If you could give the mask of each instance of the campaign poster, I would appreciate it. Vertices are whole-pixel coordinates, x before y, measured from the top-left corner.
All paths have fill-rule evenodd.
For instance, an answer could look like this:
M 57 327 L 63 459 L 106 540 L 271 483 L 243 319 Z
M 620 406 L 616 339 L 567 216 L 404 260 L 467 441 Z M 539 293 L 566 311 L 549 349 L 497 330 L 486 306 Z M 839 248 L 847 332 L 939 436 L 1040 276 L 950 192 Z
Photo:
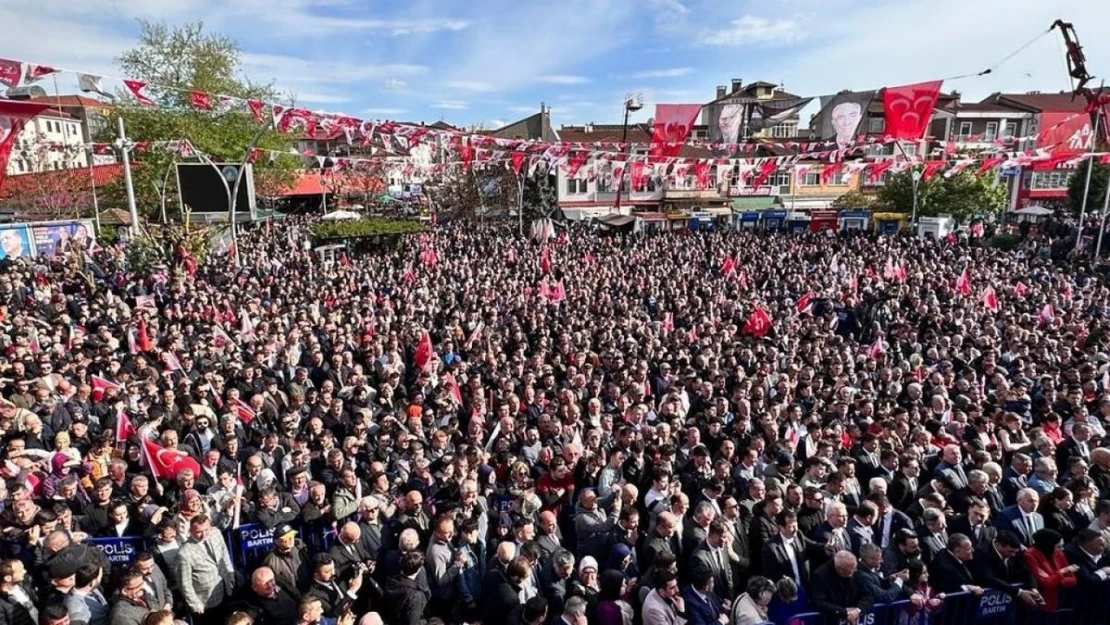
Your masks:
M 30 257 L 32 256 L 32 251 L 30 231 L 26 225 L 20 225 L 16 226 L 8 226 L 0 228 L 0 259 L 12 259 Z
M 37 256 L 45 258 L 52 258 L 64 249 L 87 249 L 89 243 L 92 236 L 92 229 L 87 222 L 68 222 L 38 226 L 32 228 Z

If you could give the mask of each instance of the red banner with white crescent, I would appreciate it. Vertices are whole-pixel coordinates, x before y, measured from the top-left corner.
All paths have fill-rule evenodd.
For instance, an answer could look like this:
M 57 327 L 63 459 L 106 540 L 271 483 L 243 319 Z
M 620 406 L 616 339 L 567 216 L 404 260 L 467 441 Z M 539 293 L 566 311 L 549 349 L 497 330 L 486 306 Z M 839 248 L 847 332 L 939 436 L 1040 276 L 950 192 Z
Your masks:
M 657 104 L 653 129 L 652 145 L 649 156 L 656 157 L 674 157 L 679 154 L 702 107 L 700 104 Z
M 896 139 L 919 140 L 924 136 L 933 114 L 943 81 L 932 81 L 915 84 L 884 88 L 882 95 L 885 123 L 884 135 Z

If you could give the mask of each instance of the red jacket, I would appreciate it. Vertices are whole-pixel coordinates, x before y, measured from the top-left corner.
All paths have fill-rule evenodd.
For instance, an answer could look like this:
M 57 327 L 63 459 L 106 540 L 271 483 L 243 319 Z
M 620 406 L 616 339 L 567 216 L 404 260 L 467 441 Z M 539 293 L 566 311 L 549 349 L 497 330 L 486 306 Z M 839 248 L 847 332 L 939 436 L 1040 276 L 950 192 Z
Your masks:
M 1061 551 L 1055 551 L 1050 559 L 1039 550 L 1034 548 L 1025 549 L 1023 556 L 1027 566 L 1037 581 L 1039 590 L 1045 601 L 1044 610 L 1052 611 L 1057 609 L 1059 587 L 1070 588 L 1076 586 L 1077 578 L 1073 572 L 1065 573 L 1060 573 L 1061 569 L 1066 568 L 1068 564 L 1066 557 Z

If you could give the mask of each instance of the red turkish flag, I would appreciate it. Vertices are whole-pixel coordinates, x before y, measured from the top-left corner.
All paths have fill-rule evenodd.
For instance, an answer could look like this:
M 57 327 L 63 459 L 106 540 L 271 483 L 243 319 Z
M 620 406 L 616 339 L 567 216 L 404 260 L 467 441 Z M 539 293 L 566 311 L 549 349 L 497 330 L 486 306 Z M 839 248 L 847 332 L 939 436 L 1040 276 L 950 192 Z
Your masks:
M 706 189 L 708 185 L 711 163 L 706 160 L 699 160 L 694 166 L 696 183 L 699 189 Z
M 885 123 L 885 136 L 896 139 L 919 140 L 924 136 L 933 114 L 943 81 L 939 80 L 901 86 L 884 88 L 882 94 Z
M 773 325 L 771 319 L 766 311 L 761 307 L 757 307 L 750 315 L 743 328 L 744 333 L 753 335 L 757 337 L 762 337 L 770 331 Z
M 212 111 L 212 106 L 209 94 L 205 92 L 197 91 L 190 91 L 190 100 L 191 104 L 195 109 L 205 111 Z
M 150 441 L 143 440 L 143 449 L 147 462 L 155 478 L 160 479 L 164 478 L 173 479 L 184 469 L 191 469 L 195 476 L 200 474 L 200 468 L 199 463 L 184 451 L 179 449 L 168 449 Z
M 104 394 L 107 389 L 113 389 L 118 392 L 123 390 L 121 386 L 100 376 L 92 375 L 90 379 L 92 390 L 91 394 L 93 402 L 98 402 L 102 400 Z
M 255 410 L 249 405 L 237 398 L 231 401 L 230 407 L 244 424 L 250 424 L 256 416 Z
M 645 176 L 644 172 L 645 164 L 643 161 L 635 161 L 630 164 L 630 174 L 631 190 L 636 191 L 645 185 Z
M 544 274 L 550 273 L 552 267 L 549 248 L 545 245 L 541 252 L 540 264 L 541 270 Z
M 124 409 L 121 407 L 117 413 L 117 417 L 115 431 L 115 441 L 118 443 L 126 442 L 130 437 L 135 435 L 136 431 L 131 422 Z
M 146 320 L 140 316 L 137 325 L 137 348 L 143 352 L 148 352 L 154 350 L 154 345 L 149 335 Z
M 512 169 L 514 173 L 519 174 L 521 171 L 526 155 L 522 152 L 514 151 L 511 155 L 511 163 Z
M 1074 154 L 1092 151 L 1094 144 L 1094 133 L 1092 129 L 1091 118 L 1088 113 L 1079 112 L 1075 113 L 1065 112 L 1042 112 L 1041 116 L 1040 125 L 1042 129 L 1037 137 L 1037 147 L 1047 149 L 1054 155 L 1067 154 Z
M 798 313 L 803 313 L 808 312 L 811 307 L 813 294 L 810 292 L 806 292 L 796 301 L 796 309 Z
M 433 360 L 434 350 L 430 336 L 427 331 L 423 331 L 421 338 L 414 352 L 414 364 L 418 370 L 424 370 Z
M 1015 292 L 1018 297 L 1024 297 L 1028 290 L 1028 288 L 1023 282 L 1019 281 L 1014 288 Z
M 872 359 L 876 359 L 885 352 L 885 349 L 881 337 L 877 337 L 873 345 L 868 348 L 868 357 Z
M 985 307 L 992 312 L 997 312 L 999 309 L 999 304 L 997 296 L 993 287 L 989 286 L 983 291 L 983 302 Z
M 10 88 L 14 88 L 18 86 L 22 77 L 22 63 L 18 61 L 5 59 L 0 59 L 0 82 Z
M 957 278 L 955 286 L 957 292 L 962 295 L 968 295 L 970 292 L 970 282 L 968 270 L 966 267 L 958 278 Z
M 0 100 L 0 189 L 2 189 L 8 162 L 16 139 L 26 122 L 48 108 L 47 104 L 35 103 L 24 101 Z
M 59 70 L 49 66 L 44 65 L 28 64 L 26 70 L 24 78 L 24 82 L 28 84 L 36 82 L 44 77 L 58 72 Z
M 264 110 L 265 104 L 262 100 L 250 99 L 247 102 L 248 108 L 254 118 L 258 121 L 263 121 L 265 118 Z
M 702 107 L 700 104 L 657 104 L 654 120 L 652 143 L 649 153 L 650 157 L 674 157 L 679 154 Z
M 145 82 L 136 80 L 124 79 L 123 82 L 126 87 L 139 102 L 145 105 L 154 105 L 154 102 L 144 91 L 147 85 Z

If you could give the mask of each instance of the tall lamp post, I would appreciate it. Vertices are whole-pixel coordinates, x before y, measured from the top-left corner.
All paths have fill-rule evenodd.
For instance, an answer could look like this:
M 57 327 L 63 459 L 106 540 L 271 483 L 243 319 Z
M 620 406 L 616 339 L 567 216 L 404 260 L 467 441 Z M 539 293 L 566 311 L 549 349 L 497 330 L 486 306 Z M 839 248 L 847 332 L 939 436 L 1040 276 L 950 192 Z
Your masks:
M 630 113 L 641 110 L 643 106 L 642 101 L 642 94 L 637 93 L 635 94 L 629 93 L 625 95 L 624 105 L 624 111 L 621 142 L 626 145 L 622 148 L 622 154 L 628 154 L 627 138 L 628 126 Z M 619 214 L 620 210 L 624 176 L 627 169 L 627 159 L 625 159 L 620 180 L 617 181 L 617 191 L 615 203 L 615 212 Z
M 918 169 L 915 168 L 911 173 L 912 183 L 912 191 L 913 199 L 911 221 L 911 230 L 916 223 L 916 217 L 918 205 L 918 189 L 922 176 L 922 172 Z

